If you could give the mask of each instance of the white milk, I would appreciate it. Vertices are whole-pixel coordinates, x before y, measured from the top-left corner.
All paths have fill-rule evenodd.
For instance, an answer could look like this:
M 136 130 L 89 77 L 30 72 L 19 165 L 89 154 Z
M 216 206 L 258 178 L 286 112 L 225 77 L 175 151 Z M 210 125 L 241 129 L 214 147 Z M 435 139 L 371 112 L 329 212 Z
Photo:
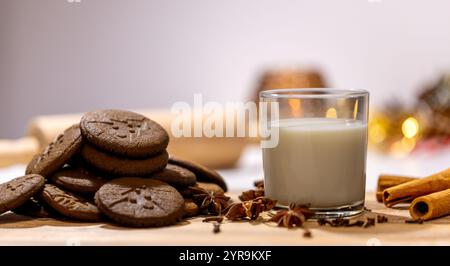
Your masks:
M 270 198 L 277 199 L 281 205 L 286 205 L 293 202 L 299 204 L 309 204 L 315 208 L 331 208 L 363 203 L 365 194 L 365 174 L 367 135 L 367 125 L 357 121 L 340 119 L 324 118 L 303 118 L 301 119 L 284 119 L 279 121 L 279 145 L 274 148 L 263 149 L 263 153 L 266 195 Z

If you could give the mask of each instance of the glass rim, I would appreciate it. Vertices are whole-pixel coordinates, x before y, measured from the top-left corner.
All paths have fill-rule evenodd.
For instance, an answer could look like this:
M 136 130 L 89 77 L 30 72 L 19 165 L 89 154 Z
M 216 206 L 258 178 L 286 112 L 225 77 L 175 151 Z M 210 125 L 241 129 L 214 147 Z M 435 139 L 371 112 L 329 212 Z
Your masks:
M 328 88 L 289 88 L 285 89 L 270 89 L 262 91 L 258 94 L 260 98 L 282 98 L 286 99 L 291 98 L 315 98 L 319 99 L 324 98 L 352 98 L 368 96 L 369 94 L 368 90 L 359 89 L 350 89 Z

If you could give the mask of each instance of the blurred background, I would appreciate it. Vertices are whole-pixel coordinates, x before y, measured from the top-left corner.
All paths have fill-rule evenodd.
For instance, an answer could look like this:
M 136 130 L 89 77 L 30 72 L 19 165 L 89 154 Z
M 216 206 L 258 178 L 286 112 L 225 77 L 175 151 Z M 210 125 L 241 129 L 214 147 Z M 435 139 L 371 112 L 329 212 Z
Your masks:
M 29 122 L 38 115 L 77 113 L 102 108 L 151 109 L 170 108 L 173 103 L 181 100 L 192 102 L 194 93 L 202 93 L 205 101 L 254 100 L 257 91 L 269 87 L 311 87 L 320 86 L 367 89 L 371 94 L 371 119 L 369 140 L 373 150 L 392 155 L 407 155 L 420 148 L 434 151 L 448 145 L 450 118 L 450 26 L 450 1 L 372 0 L 314 1 L 270 0 L 222 1 L 200 0 L 132 0 L 0 0 L 0 139 L 15 139 L 23 137 L 29 129 Z

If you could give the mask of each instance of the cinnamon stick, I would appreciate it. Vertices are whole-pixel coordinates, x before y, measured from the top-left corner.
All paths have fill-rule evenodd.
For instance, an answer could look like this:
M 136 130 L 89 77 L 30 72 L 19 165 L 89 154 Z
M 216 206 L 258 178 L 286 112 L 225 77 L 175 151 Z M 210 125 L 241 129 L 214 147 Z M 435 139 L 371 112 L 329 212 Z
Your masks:
M 411 217 L 415 220 L 428 220 L 436 218 L 450 214 L 450 189 L 437 192 L 416 198 L 410 206 L 409 210 Z
M 407 176 L 393 175 L 385 174 L 381 174 L 378 179 L 376 195 L 376 198 L 378 202 L 383 202 L 383 191 L 388 188 L 404 183 L 410 181 L 417 179 L 418 178 Z
M 440 191 L 445 190 L 450 188 L 450 168 L 440 172 L 421 179 L 414 180 L 392 187 L 388 188 L 383 191 L 383 202 L 387 207 L 391 207 L 399 203 L 407 202 L 413 200 L 418 197 Z

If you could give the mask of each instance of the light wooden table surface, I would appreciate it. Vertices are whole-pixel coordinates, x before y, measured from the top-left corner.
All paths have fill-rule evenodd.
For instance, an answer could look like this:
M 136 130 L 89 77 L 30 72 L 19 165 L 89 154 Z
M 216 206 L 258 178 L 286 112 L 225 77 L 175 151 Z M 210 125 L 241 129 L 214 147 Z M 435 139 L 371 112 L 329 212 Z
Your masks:
M 366 228 L 335 228 L 319 226 L 314 221 L 308 222 L 306 226 L 312 231 L 312 238 L 304 238 L 302 229 L 287 229 L 278 227 L 271 223 L 251 222 L 224 222 L 221 227 L 221 232 L 217 234 L 212 233 L 212 224 L 203 223 L 201 218 L 191 219 L 174 226 L 159 228 L 136 229 L 124 228 L 106 224 L 91 224 L 67 222 L 45 219 L 31 219 L 11 213 L 6 213 L 0 216 L 0 245 L 7 245 L 365 245 L 450 245 L 450 218 L 446 217 L 422 224 L 407 224 L 403 222 L 408 216 L 407 210 L 397 209 L 388 209 L 375 201 L 373 193 L 367 193 L 366 198 L 366 206 L 373 211 L 367 215 L 383 214 L 389 217 L 389 222 L 385 224 L 378 224 L 374 227 Z

